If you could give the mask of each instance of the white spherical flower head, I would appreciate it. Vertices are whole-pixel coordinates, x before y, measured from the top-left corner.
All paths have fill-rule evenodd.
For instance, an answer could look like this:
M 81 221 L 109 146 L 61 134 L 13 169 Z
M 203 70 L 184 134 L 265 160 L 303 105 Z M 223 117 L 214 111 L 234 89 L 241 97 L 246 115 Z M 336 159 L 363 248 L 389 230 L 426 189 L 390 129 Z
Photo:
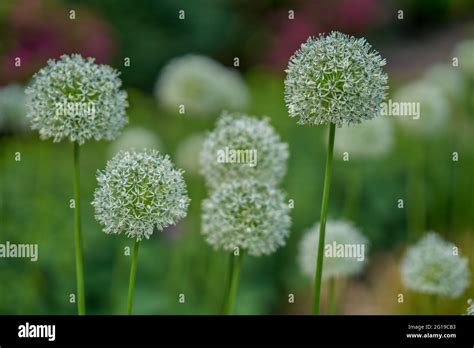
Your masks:
M 431 135 L 436 133 L 443 129 L 447 122 L 449 115 L 449 104 L 445 96 L 439 87 L 430 82 L 421 80 L 411 83 L 399 89 L 395 94 L 393 98 L 395 102 L 402 103 L 409 103 L 417 106 L 420 115 L 395 116 L 398 123 L 408 131 L 418 135 Z
M 316 38 L 310 37 L 290 59 L 286 70 L 287 76 L 285 82 L 285 100 L 290 117 L 297 117 L 299 124 L 319 125 L 332 123 L 338 126 L 356 124 L 364 120 L 371 119 L 378 115 L 387 89 L 387 76 L 381 68 L 387 63 L 367 42 L 364 38 L 358 39 L 339 32 L 332 32 L 326 36 L 322 35 Z
M 462 294 L 469 284 L 469 272 L 467 259 L 458 255 L 458 250 L 454 244 L 444 241 L 437 233 L 430 232 L 416 244 L 408 249 L 401 264 L 401 275 L 404 286 L 409 289 L 417 291 L 421 293 L 438 295 L 452 298 L 456 298 Z
M 113 157 L 117 152 L 122 151 L 138 150 L 149 149 L 161 150 L 162 146 L 161 142 L 159 138 L 156 134 L 149 130 L 145 128 L 139 127 L 130 127 L 125 130 L 111 145 L 110 152 Z
M 0 89 L 0 130 L 7 131 L 22 131 L 26 129 L 28 125 L 26 117 L 26 96 L 23 87 L 14 84 L 12 85 L 8 85 Z
M 140 240 L 150 237 L 155 227 L 160 231 L 169 225 L 174 224 L 180 219 L 186 216 L 187 209 L 190 200 L 187 195 L 186 185 L 183 178 L 181 170 L 175 168 L 168 156 L 162 156 L 157 150 L 146 150 L 139 152 L 120 152 L 108 162 L 105 171 L 99 171 L 97 176 L 98 184 L 92 204 L 95 208 L 95 217 L 103 227 L 103 232 L 118 234 L 125 233 L 128 237 Z
M 248 102 L 248 90 L 241 76 L 233 69 L 224 66 L 210 58 L 204 56 L 189 54 L 172 60 L 165 66 L 157 81 L 155 88 L 155 94 L 160 105 L 172 112 L 178 113 L 180 106 L 184 106 L 184 112 L 200 116 L 209 116 L 217 113 L 225 109 L 232 110 L 241 110 L 245 108 Z
M 369 244 L 367 239 L 351 222 L 335 220 L 337 221 L 327 221 L 326 228 L 323 269 L 323 278 L 325 279 L 337 276 L 349 276 L 361 273 L 367 262 L 368 246 Z M 298 260 L 303 273 L 308 277 L 313 278 L 315 273 L 320 224 L 318 222 L 304 234 L 299 246 Z
M 280 183 L 286 172 L 287 166 L 286 162 L 289 156 L 287 144 L 282 142 L 279 136 L 271 126 L 268 119 L 260 119 L 250 116 L 224 112 L 218 121 L 215 130 L 208 134 L 203 144 L 200 158 L 201 170 L 210 188 L 215 188 L 224 182 L 249 178 L 255 179 L 273 184 Z
M 290 222 L 289 209 L 282 192 L 270 185 L 252 180 L 242 180 L 223 184 L 206 199 L 202 202 L 202 232 L 208 243 L 217 249 L 232 251 L 236 248 L 241 248 L 253 256 L 267 255 L 272 253 L 285 244 L 285 241 L 289 234 Z
M 197 133 L 190 136 L 178 145 L 176 152 L 176 163 L 181 167 L 186 170 L 187 173 L 198 174 L 200 169 L 200 162 L 199 160 L 201 151 L 205 137 L 204 138 L 204 134 Z
M 126 124 L 127 120 L 125 109 L 128 105 L 126 92 L 120 89 L 122 84 L 118 72 L 109 66 L 94 63 L 94 58 L 84 58 L 80 55 L 74 54 L 69 56 L 64 54 L 59 60 L 49 60 L 48 65 L 35 74 L 32 83 L 26 90 L 28 97 L 28 116 L 32 129 L 37 129 L 43 139 L 52 138 L 55 143 L 65 139 L 82 144 L 89 139 L 102 140 L 113 140 L 118 134 L 120 129 Z
M 346 152 L 357 157 L 364 158 L 373 158 L 382 156 L 388 153 L 391 149 L 394 143 L 394 139 L 392 120 L 382 116 L 354 126 L 344 126 L 338 130 L 338 136 L 335 138 L 334 149 L 338 154 L 343 154 Z M 326 140 L 326 147 L 328 142 Z

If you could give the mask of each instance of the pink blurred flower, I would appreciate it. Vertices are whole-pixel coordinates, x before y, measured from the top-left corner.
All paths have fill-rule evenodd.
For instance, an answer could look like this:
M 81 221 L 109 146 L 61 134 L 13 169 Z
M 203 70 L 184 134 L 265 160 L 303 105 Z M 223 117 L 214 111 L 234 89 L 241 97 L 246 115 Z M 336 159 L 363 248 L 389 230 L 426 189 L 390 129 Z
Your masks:
M 288 13 L 284 13 L 274 17 L 271 25 L 276 27 L 275 34 L 272 39 L 268 60 L 271 65 L 278 67 L 282 67 L 287 65 L 289 59 L 295 51 L 310 35 L 317 35 L 320 29 L 316 23 L 311 18 L 300 12 L 297 12 L 294 19 L 288 19 Z
M 380 4 L 377 0 L 342 0 L 338 9 L 339 15 L 335 17 L 339 18 L 339 24 L 344 28 L 346 32 L 357 33 L 365 30 L 371 27 L 375 23 L 377 23 L 380 18 L 381 13 Z
M 378 25 L 383 21 L 380 1 L 374 0 L 332 0 L 331 2 L 327 1 L 301 1 L 295 5 L 294 12 L 294 19 L 288 19 L 288 12 L 281 12 L 269 17 L 269 32 L 273 34 L 270 49 L 266 59 L 269 64 L 279 68 L 286 66 L 288 60 L 291 56 L 309 36 L 318 36 L 319 33 L 337 30 L 350 34 L 357 34 L 368 30 Z
M 107 24 L 82 8 L 75 6 L 67 9 L 52 2 L 37 0 L 19 0 L 12 8 L 6 25 L 8 34 L 5 51 L 0 52 L 0 61 L 2 65 L 0 83 L 7 83 L 27 79 L 50 58 L 57 58 L 63 54 L 80 53 L 85 56 L 94 56 L 99 63 L 106 63 L 110 62 L 116 49 L 116 45 L 111 35 L 111 29 Z M 69 19 L 69 12 L 73 8 L 76 12 L 76 20 Z M 21 67 L 14 67 L 15 57 L 21 57 Z

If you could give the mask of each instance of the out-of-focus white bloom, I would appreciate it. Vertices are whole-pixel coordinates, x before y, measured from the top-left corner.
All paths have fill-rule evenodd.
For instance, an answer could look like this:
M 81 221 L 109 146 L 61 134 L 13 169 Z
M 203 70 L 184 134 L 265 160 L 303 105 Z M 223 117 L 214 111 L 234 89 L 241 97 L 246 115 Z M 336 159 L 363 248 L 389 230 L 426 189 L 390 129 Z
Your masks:
M 112 140 L 118 135 L 120 129 L 127 123 L 127 119 L 125 110 L 128 105 L 126 92 L 121 89 L 122 82 L 119 78 L 119 73 L 109 66 L 96 64 L 93 58 L 85 59 L 77 54 L 69 55 L 64 55 L 58 60 L 49 60 L 48 65 L 35 74 L 31 85 L 26 89 L 28 112 L 27 116 L 33 129 L 37 129 L 43 139 L 52 138 L 54 142 L 58 142 L 66 138 L 73 142 L 81 144 L 90 139 L 101 140 L 101 139 Z
M 28 126 L 28 122 L 26 118 L 26 96 L 23 87 L 13 84 L 0 88 L 0 130 L 6 131 L 17 132 L 25 130 Z
M 223 184 L 202 202 L 202 232 L 208 243 L 217 249 L 232 251 L 236 248 L 241 248 L 253 256 L 267 255 L 272 253 L 285 244 L 285 241 L 289 234 L 290 223 L 289 208 L 282 192 L 268 184 L 251 180 L 242 180 Z
M 176 151 L 176 161 L 177 165 L 183 168 L 188 173 L 195 174 L 199 173 L 200 167 L 200 162 L 199 160 L 204 140 L 204 135 L 199 133 L 190 136 L 180 143 Z
M 474 77 L 474 39 L 469 39 L 458 43 L 454 51 L 454 56 L 458 58 L 459 62 L 459 67 L 472 78 Z
M 464 92 L 465 84 L 464 80 L 459 68 L 451 65 L 445 64 L 435 64 L 427 71 L 423 77 L 423 79 L 427 84 L 431 84 L 436 86 L 442 91 L 445 96 L 451 100 L 456 101 L 463 97 Z
M 367 262 L 368 246 L 369 244 L 367 239 L 351 222 L 338 220 L 333 221 L 329 220 L 326 225 L 325 243 L 323 269 L 322 275 L 324 279 L 337 276 L 349 276 L 361 273 Z M 318 250 L 320 224 L 318 222 L 306 232 L 300 242 L 298 256 L 298 260 L 303 273 L 309 277 L 313 278 L 315 273 Z
M 130 127 L 125 130 L 110 146 L 110 153 L 112 156 L 121 151 L 125 151 L 138 150 L 149 149 L 162 150 L 162 145 L 158 136 L 150 130 L 140 127 Z
M 445 127 L 450 113 L 449 104 L 442 91 L 435 85 L 422 80 L 419 80 L 406 85 L 398 90 L 395 94 L 393 100 L 399 103 L 419 103 L 419 116 L 394 116 L 401 126 L 408 130 L 417 134 L 430 135 L 438 132 Z
M 474 304 L 472 299 L 469 299 L 468 302 L 467 315 L 474 315 Z
M 357 157 L 369 157 L 371 158 L 381 156 L 387 153 L 391 150 L 393 143 L 393 133 L 392 120 L 387 117 L 383 116 L 352 126 L 344 126 L 339 129 L 337 137 L 335 138 L 334 149 L 337 153 L 342 154 L 346 152 Z M 326 141 L 326 147 L 328 142 Z
M 200 158 L 201 170 L 210 188 L 215 188 L 224 182 L 247 178 L 251 178 L 272 184 L 280 183 L 286 172 L 287 166 L 286 162 L 289 156 L 287 144 L 282 142 L 279 136 L 269 123 L 269 119 L 258 119 L 252 116 L 243 115 L 224 112 L 217 122 L 216 128 L 208 134 L 203 144 Z
M 105 171 L 97 171 L 98 187 L 95 192 L 92 204 L 95 208 L 95 217 L 103 227 L 103 231 L 108 234 L 112 233 L 117 234 L 125 233 L 129 237 L 137 240 L 148 239 L 156 226 L 159 231 L 185 217 L 189 203 L 186 187 L 181 170 L 175 168 L 168 156 L 162 156 L 157 150 L 148 150 L 139 152 L 120 152 L 108 162 Z
M 387 89 L 387 77 L 382 68 L 387 62 L 378 54 L 364 38 L 357 39 L 351 36 L 338 32 L 332 32 L 326 36 L 322 35 L 316 38 L 310 37 L 290 59 L 286 70 L 287 76 L 285 80 L 285 100 L 290 117 L 298 117 L 298 124 L 319 125 L 333 123 L 338 126 L 356 124 L 364 120 L 371 119 L 378 115 Z
M 172 59 L 164 68 L 156 83 L 155 94 L 159 103 L 168 110 L 177 113 L 181 104 L 185 107 L 185 113 L 208 116 L 216 114 L 225 109 L 230 110 L 243 110 L 247 106 L 249 95 L 248 90 L 244 81 L 236 70 L 224 66 L 209 57 L 192 54 Z
M 408 249 L 402 262 L 401 269 L 402 282 L 406 288 L 422 293 L 438 295 L 453 298 L 460 296 L 469 284 L 469 272 L 467 259 L 458 255 L 458 251 L 455 245 L 445 241 L 436 233 L 430 232 L 417 243 Z

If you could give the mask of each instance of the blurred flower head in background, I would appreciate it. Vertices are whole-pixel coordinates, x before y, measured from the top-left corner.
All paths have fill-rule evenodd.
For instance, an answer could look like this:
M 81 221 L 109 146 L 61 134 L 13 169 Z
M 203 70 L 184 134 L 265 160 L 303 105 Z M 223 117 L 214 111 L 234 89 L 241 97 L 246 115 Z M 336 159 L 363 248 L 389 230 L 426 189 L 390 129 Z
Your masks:
M 343 126 L 338 131 L 338 136 L 335 138 L 334 149 L 337 153 L 341 154 L 347 152 L 361 158 L 372 158 L 382 156 L 390 152 L 394 142 L 394 138 L 392 120 L 387 117 L 381 116 L 353 126 Z M 326 147 L 328 142 L 325 141 Z
M 93 56 L 101 63 L 109 63 L 116 49 L 114 40 L 111 35 L 112 30 L 108 24 L 80 6 L 65 6 L 56 1 L 20 0 L 12 3 L 11 13 L 6 24 L 9 35 L 5 37 L 5 42 L 0 49 L 0 57 L 1 67 L 0 82 L 7 82 L 25 80 L 41 67 L 48 59 L 57 58 L 64 54 L 80 53 L 84 56 Z M 15 67 L 14 63 L 16 57 L 21 58 L 21 70 Z M 77 21 L 70 19 L 70 10 L 76 11 Z
M 31 123 L 31 127 L 39 131 L 41 138 L 52 138 L 55 143 L 67 138 L 72 142 L 81 144 L 90 139 L 99 140 L 103 139 L 110 140 L 116 138 L 120 130 L 128 121 L 126 114 L 127 100 L 127 93 L 121 89 L 122 83 L 119 77 L 119 72 L 107 65 L 99 65 L 95 63 L 93 58 L 84 58 L 76 53 L 70 56 L 64 55 L 58 60 L 49 60 L 47 66 L 34 75 L 32 83 L 26 90 L 28 98 L 28 111 L 27 116 Z
M 162 144 L 158 136 L 153 132 L 145 128 L 141 127 L 131 127 L 125 129 L 119 137 L 110 145 L 109 152 L 111 156 L 115 155 L 117 152 L 122 151 L 140 150 L 149 149 L 162 150 Z
M 175 168 L 168 156 L 164 156 L 155 150 L 146 150 L 139 152 L 120 152 L 108 162 L 105 171 L 98 171 L 97 178 L 98 186 L 94 194 L 94 199 L 92 203 L 95 209 L 95 217 L 103 227 L 103 231 L 108 234 L 125 234 L 129 237 L 137 240 L 148 239 L 151 235 L 155 227 L 160 231 L 186 216 L 190 200 L 188 196 L 185 182 L 181 170 Z
M 172 59 L 163 69 L 156 83 L 155 94 L 159 104 L 171 112 L 178 113 L 180 106 L 184 106 L 185 113 L 202 116 L 212 116 L 225 109 L 238 111 L 245 109 L 248 103 L 249 95 L 246 84 L 236 69 L 228 68 L 208 57 L 193 54 L 189 54 L 184 56 Z
M 453 244 L 445 241 L 436 233 L 430 232 L 414 245 L 408 248 L 401 265 L 402 282 L 406 288 L 422 293 L 437 295 L 453 298 L 460 296 L 470 283 L 469 277 L 470 277 L 467 258 L 458 255 L 458 248 Z
M 275 28 L 275 33 L 273 37 L 272 44 L 268 53 L 268 57 L 269 63 L 279 68 L 283 68 L 287 63 L 292 54 L 299 48 L 301 42 L 308 38 L 310 36 L 321 31 L 318 23 L 311 18 L 311 12 L 307 12 L 301 11 L 296 13 L 293 20 L 288 20 L 288 14 L 286 11 L 273 16 L 271 25 Z
M 283 192 L 265 183 L 245 179 L 239 181 L 224 183 L 216 190 L 212 192 L 211 196 L 202 202 L 202 233 L 210 245 L 217 249 L 232 251 L 236 248 L 241 248 L 253 256 L 258 256 L 271 254 L 284 245 L 290 232 L 290 223 L 289 208 Z
M 268 118 L 260 119 L 247 115 L 223 112 L 217 122 L 215 129 L 207 135 L 202 147 L 200 160 L 202 173 L 205 177 L 209 188 L 215 188 L 224 182 L 246 178 L 252 178 L 272 184 L 279 184 L 287 171 L 287 160 L 289 156 L 288 144 L 281 141 L 280 137 L 269 123 Z M 223 157 L 222 162 L 219 157 Z M 231 158 L 232 154 L 235 159 Z
M 28 121 L 26 117 L 26 97 L 24 89 L 22 86 L 14 84 L 15 85 L 10 85 L 0 88 L 0 132 L 10 132 L 15 133 L 24 131 L 28 129 Z
M 337 256 L 328 257 L 325 252 L 322 275 L 325 279 L 338 276 L 348 276 L 355 275 L 361 272 L 367 263 L 368 247 L 368 240 L 351 222 L 340 220 L 328 220 L 326 226 L 325 245 L 325 249 L 331 247 L 335 244 L 343 247 L 348 246 L 355 250 L 358 246 L 364 246 L 363 250 L 363 259 L 358 258 L 354 255 L 344 255 L 341 257 Z M 299 245 L 298 256 L 298 261 L 302 271 L 308 278 L 313 278 L 315 273 L 317 254 L 317 248 L 319 241 L 319 236 L 320 224 L 316 223 L 313 227 L 306 231 L 301 240 Z
M 182 141 L 178 146 L 176 150 L 176 161 L 177 165 L 184 169 L 187 173 L 194 174 L 198 174 L 200 169 L 200 155 L 204 141 L 205 135 L 201 133 L 196 133 L 191 135 Z
M 267 59 L 271 65 L 280 69 L 287 65 L 289 59 L 298 48 L 301 42 L 311 36 L 337 28 L 342 31 L 354 34 L 363 32 L 377 26 L 386 21 L 381 10 L 381 2 L 374 0 L 334 0 L 329 2 L 307 1 L 295 1 L 291 7 L 292 15 L 286 7 L 282 10 L 271 15 L 269 22 L 271 40 L 271 44 L 267 52 Z M 331 13 L 331 16 L 327 16 L 326 13 Z
M 458 58 L 459 62 L 459 67 L 472 78 L 474 78 L 474 39 L 469 39 L 459 43 L 456 47 L 454 52 L 454 56 Z
M 338 13 L 334 16 L 334 20 L 338 21 L 338 27 L 343 27 L 345 31 L 356 32 L 360 32 L 366 30 L 371 27 L 379 24 L 383 21 L 382 2 L 375 0 L 338 0 Z
M 430 67 L 428 71 L 424 75 L 422 79 L 424 81 L 428 84 L 431 84 L 439 88 L 446 98 L 453 102 L 459 100 L 463 96 L 465 87 L 465 82 L 459 68 L 451 65 L 438 63 Z
M 287 75 L 285 81 L 285 100 L 290 117 L 298 117 L 298 124 L 321 125 L 332 123 L 338 126 L 356 124 L 364 120 L 372 119 L 380 113 L 382 101 L 385 97 L 388 77 L 382 68 L 387 62 L 376 52 L 364 38 L 359 39 L 339 32 L 332 32 L 326 36 L 322 35 L 316 38 L 310 37 L 291 58 L 285 71 Z
M 408 84 L 397 90 L 393 97 L 394 101 L 401 103 L 405 102 L 414 103 L 419 103 L 420 116 L 416 118 L 409 116 L 404 116 L 396 117 L 398 124 L 408 131 L 413 133 L 427 136 L 435 134 L 442 131 L 447 123 L 450 111 L 448 102 L 445 96 L 439 87 L 430 82 L 422 80 L 419 80 Z

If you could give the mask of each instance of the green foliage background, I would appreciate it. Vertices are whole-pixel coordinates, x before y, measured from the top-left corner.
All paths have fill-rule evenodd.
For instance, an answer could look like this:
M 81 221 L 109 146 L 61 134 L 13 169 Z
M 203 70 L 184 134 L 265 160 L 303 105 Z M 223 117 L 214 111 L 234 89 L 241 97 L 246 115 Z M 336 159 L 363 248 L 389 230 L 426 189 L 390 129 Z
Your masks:
M 367 297 L 377 304 L 376 313 L 426 313 L 423 297 L 409 293 L 402 287 L 395 269 L 406 245 L 418 239 L 408 233 L 407 209 L 412 209 L 411 193 L 414 186 L 417 201 L 426 207 L 426 221 L 417 222 L 425 231 L 434 230 L 456 243 L 474 268 L 474 190 L 473 111 L 469 103 L 474 93 L 472 89 L 466 92 L 466 103 L 456 105 L 448 126 L 439 136 L 423 139 L 411 136 L 398 129 L 395 148 L 388 156 L 375 160 L 336 161 L 329 210 L 331 218 L 350 217 L 371 241 L 371 263 L 366 273 L 349 283 L 363 284 Z M 35 263 L 23 260 L 0 259 L 0 314 L 75 314 L 75 305 L 69 302 L 69 294 L 75 291 L 73 247 L 73 210 L 68 207 L 72 195 L 72 144 L 39 140 L 36 132 L 20 135 L 0 134 L 0 243 L 39 243 L 39 260 Z M 164 151 L 174 157 L 177 146 L 189 135 L 212 129 L 216 114 L 204 119 L 167 113 L 158 106 L 152 94 L 153 85 L 160 68 L 169 58 L 190 52 L 204 53 L 224 62 L 230 62 L 234 56 L 251 57 L 247 46 L 255 43 L 238 44 L 247 34 L 264 41 L 270 34 L 264 24 L 256 20 L 257 14 L 287 6 L 285 2 L 278 6 L 269 1 L 258 4 L 206 0 L 186 3 L 188 18 L 183 26 L 177 23 L 176 14 L 182 5 L 179 1 L 164 0 L 141 5 L 128 1 L 97 1 L 82 0 L 54 4 L 66 8 L 77 5 L 94 13 L 113 27 L 118 47 L 113 65 L 120 67 L 123 56 L 131 56 L 132 67 L 122 68 L 124 85 L 129 94 L 129 126 L 141 126 L 156 132 L 164 145 Z M 286 247 L 269 257 L 247 258 L 244 263 L 236 307 L 237 314 L 309 313 L 310 281 L 302 276 L 296 262 L 297 245 L 302 233 L 319 219 L 325 158 L 325 128 L 300 127 L 288 115 L 283 100 L 283 75 L 281 69 L 265 66 L 263 58 L 243 59 L 242 72 L 251 92 L 249 113 L 260 116 L 269 115 L 272 124 L 290 147 L 289 169 L 283 186 L 295 203 L 291 236 Z M 142 243 L 139 260 L 134 312 L 141 314 L 215 314 L 218 310 L 222 296 L 227 257 L 224 253 L 213 251 L 200 236 L 200 202 L 207 195 L 202 176 L 186 172 L 185 176 L 192 201 L 188 216 L 171 231 L 154 234 L 151 239 Z M 125 310 L 130 258 L 123 255 L 124 247 L 133 245 L 125 236 L 108 236 L 103 233 L 94 218 L 91 202 L 96 183 L 96 170 L 104 168 L 109 155 L 107 142 L 90 142 L 81 147 L 81 184 L 87 308 L 90 314 L 122 314 Z M 465 311 L 467 298 L 474 296 L 473 285 L 459 300 L 442 302 L 441 308 L 444 313 L 461 313 Z M 443 26 L 444 20 L 433 12 L 423 17 L 424 7 L 414 7 L 426 21 L 423 25 Z M 424 160 L 418 173 L 413 177 L 410 164 L 416 151 L 423 151 Z M 395 305 L 398 292 L 408 293 L 405 304 Z M 289 292 L 295 294 L 297 303 L 290 305 L 287 301 Z M 393 25 L 386 38 L 398 36 L 398 29 Z M 391 90 L 395 90 L 401 82 L 396 75 L 392 80 Z M 7 7 L 0 9 L 0 24 L 9 12 Z M 389 263 L 386 269 L 377 268 L 377 259 Z M 451 161 L 453 151 L 460 152 L 460 162 Z M 180 292 L 186 295 L 186 304 L 177 302 Z M 405 209 L 397 209 L 397 201 L 405 199 Z M 21 161 L 15 161 L 16 152 L 21 153 Z M 349 286 L 348 300 L 354 287 Z M 379 284 L 386 279 L 385 288 Z

